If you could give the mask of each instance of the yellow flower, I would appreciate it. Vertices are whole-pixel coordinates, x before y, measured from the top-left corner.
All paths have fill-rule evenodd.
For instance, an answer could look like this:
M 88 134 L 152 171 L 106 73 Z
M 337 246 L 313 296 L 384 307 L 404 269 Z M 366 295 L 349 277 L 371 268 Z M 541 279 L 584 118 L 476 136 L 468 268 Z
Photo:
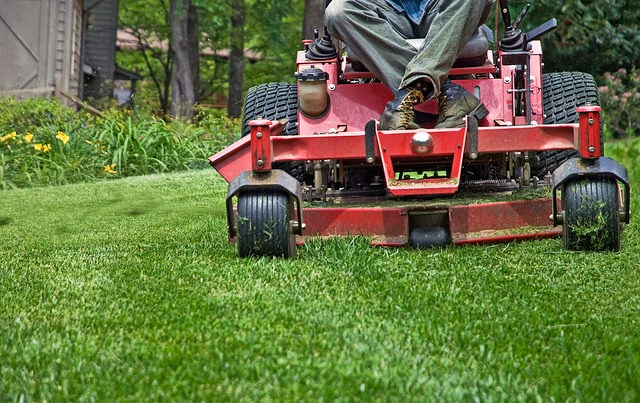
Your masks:
M 50 151 L 51 149 L 51 145 L 49 144 L 44 144 L 38 143 L 33 145 L 34 149 L 43 153 L 46 153 Z
M 12 132 L 0 137 L 0 142 L 8 142 L 8 141 L 16 138 L 17 134 L 15 131 L 13 132 Z
M 26 142 L 30 143 L 32 142 L 34 137 L 31 133 L 27 132 L 26 132 L 23 137 L 23 138 Z
M 105 173 L 114 174 L 114 175 L 118 173 L 117 172 L 116 169 L 115 171 L 116 165 L 115 163 L 110 165 L 106 165 L 102 168 Z
M 58 130 L 56 137 L 59 140 L 64 144 L 66 144 L 69 140 L 69 136 L 64 133 L 65 132 L 59 131 Z

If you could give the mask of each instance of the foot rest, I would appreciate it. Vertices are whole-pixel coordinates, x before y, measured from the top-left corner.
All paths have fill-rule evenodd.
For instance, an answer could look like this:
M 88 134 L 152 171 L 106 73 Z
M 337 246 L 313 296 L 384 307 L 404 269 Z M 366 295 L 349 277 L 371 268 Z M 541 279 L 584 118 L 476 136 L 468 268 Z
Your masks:
M 382 132 L 377 130 L 377 139 L 386 181 L 389 192 L 395 196 L 444 195 L 455 193 L 459 187 L 462 164 L 466 143 L 466 127 L 456 129 L 441 129 L 437 130 L 423 129 L 413 131 Z M 396 172 L 393 164 L 406 163 L 415 165 L 424 162 L 426 167 L 429 159 L 440 160 L 451 157 L 451 163 L 444 176 L 421 178 L 396 178 Z M 414 135 L 418 134 L 423 137 L 425 133 L 431 138 L 429 150 L 415 151 Z

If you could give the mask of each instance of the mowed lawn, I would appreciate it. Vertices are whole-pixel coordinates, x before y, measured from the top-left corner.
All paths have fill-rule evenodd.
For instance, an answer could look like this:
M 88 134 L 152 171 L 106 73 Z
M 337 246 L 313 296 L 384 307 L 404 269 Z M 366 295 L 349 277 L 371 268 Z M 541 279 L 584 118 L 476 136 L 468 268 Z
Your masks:
M 423 251 L 369 247 L 366 239 L 358 238 L 312 242 L 300 248 L 298 259 L 238 259 L 235 245 L 227 244 L 224 208 L 226 185 L 212 169 L 188 173 L 142 177 L 88 184 L 0 192 L 0 401 L 70 401 L 74 400 L 177 401 L 335 400 L 448 401 L 471 400 L 518 401 L 640 401 L 640 231 L 637 223 L 639 198 L 634 192 L 632 224 L 625 228 L 621 253 L 573 253 L 562 250 L 560 239 L 481 246 L 453 247 Z

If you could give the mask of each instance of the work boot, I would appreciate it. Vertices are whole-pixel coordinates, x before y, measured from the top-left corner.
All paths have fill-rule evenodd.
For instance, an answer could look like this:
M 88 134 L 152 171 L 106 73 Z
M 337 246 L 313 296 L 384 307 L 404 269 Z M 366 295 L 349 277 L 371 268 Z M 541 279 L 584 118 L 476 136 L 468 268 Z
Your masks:
M 415 121 L 415 113 L 413 109 L 414 106 L 425 101 L 425 96 L 421 90 L 413 88 L 399 90 L 394 99 L 388 102 L 384 111 L 380 119 L 380 130 L 395 130 L 416 129 L 420 127 Z
M 464 117 L 470 115 L 475 117 L 480 120 L 487 116 L 489 112 L 485 106 L 476 97 L 461 86 L 450 81 L 446 80 L 442 85 L 440 95 L 437 97 L 439 105 L 439 116 L 435 128 L 459 128 L 465 125 Z

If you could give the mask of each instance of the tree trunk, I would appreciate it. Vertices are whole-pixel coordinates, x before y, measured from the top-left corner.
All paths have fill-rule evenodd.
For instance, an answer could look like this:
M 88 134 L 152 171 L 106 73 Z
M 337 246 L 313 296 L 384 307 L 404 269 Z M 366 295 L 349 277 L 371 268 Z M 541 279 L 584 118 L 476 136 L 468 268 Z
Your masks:
M 180 119 L 192 119 L 194 115 L 194 107 L 196 100 L 199 63 L 198 32 L 196 10 L 190 0 L 171 0 L 169 17 L 171 28 L 171 41 L 174 54 L 174 61 L 172 79 L 172 99 L 171 112 L 174 117 Z
M 245 0 L 231 0 L 232 9 L 231 24 L 231 30 L 229 68 L 229 80 L 228 84 L 229 90 L 228 94 L 227 113 L 229 117 L 240 117 L 242 112 L 243 90 L 244 56 L 244 26 L 246 14 Z
M 322 35 L 324 24 L 324 13 L 326 2 L 326 0 L 305 0 L 304 5 L 303 28 L 303 38 L 312 39 L 314 30 L 317 29 L 320 33 Z

